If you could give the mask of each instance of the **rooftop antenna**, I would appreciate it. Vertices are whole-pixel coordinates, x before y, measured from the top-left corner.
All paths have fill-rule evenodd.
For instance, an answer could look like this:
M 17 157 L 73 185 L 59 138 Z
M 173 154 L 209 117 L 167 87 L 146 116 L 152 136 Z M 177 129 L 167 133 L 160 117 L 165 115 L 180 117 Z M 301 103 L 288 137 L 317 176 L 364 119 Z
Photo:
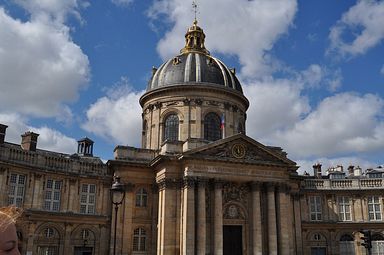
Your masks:
M 192 5 L 192 6 L 194 13 L 194 21 L 197 22 L 197 18 L 198 8 L 197 1 L 195 0 L 193 0 Z

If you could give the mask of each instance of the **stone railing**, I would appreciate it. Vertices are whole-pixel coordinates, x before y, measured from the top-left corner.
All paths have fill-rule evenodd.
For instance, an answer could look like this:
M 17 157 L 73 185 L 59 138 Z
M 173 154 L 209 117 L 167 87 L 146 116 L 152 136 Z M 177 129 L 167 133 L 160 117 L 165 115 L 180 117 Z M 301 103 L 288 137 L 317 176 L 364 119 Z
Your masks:
M 363 177 L 359 179 L 307 179 L 303 181 L 303 189 L 322 190 L 349 190 L 372 189 L 384 189 L 384 179 L 370 179 Z
M 57 153 L 40 151 L 41 152 L 30 151 L 26 151 L 16 147 L 12 146 L 0 146 L 0 160 L 3 161 L 26 165 L 40 168 L 42 170 L 48 170 L 59 172 L 63 172 L 86 175 L 101 175 L 103 176 L 108 174 L 107 170 L 107 166 L 101 162 L 93 162 L 82 159 L 81 157 L 77 158 L 71 158 L 69 155 Z

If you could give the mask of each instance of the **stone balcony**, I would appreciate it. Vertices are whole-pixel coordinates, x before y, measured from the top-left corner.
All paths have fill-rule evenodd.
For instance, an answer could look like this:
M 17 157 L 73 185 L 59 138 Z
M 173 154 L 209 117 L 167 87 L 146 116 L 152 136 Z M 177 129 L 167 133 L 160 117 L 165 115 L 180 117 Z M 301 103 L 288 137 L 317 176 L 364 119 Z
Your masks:
M 310 190 L 357 190 L 378 189 L 384 189 L 384 179 L 380 178 L 380 179 L 367 178 L 363 177 L 362 178 L 350 179 L 307 179 L 303 181 L 303 189 Z
M 84 157 L 76 156 L 74 157 L 70 155 L 41 150 L 35 151 L 30 151 L 24 150 L 19 146 L 11 144 L 3 144 L 0 148 L 0 161 L 21 164 L 28 166 L 36 167 L 42 170 L 66 173 L 70 174 L 89 175 L 104 176 L 108 175 L 108 170 L 106 165 L 99 158 L 91 157 Z

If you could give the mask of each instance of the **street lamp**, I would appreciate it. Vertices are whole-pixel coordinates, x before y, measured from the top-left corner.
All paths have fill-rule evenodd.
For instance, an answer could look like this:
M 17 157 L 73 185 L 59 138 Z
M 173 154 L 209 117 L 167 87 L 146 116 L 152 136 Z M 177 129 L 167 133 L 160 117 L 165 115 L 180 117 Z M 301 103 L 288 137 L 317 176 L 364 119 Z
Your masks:
M 121 205 L 125 197 L 125 189 L 124 185 L 120 182 L 120 177 L 118 176 L 114 176 L 114 182 L 111 187 L 110 190 L 110 194 L 112 203 L 115 207 L 115 213 L 114 232 L 114 240 L 113 255 L 116 255 L 116 243 L 117 219 L 118 209 L 119 205 Z

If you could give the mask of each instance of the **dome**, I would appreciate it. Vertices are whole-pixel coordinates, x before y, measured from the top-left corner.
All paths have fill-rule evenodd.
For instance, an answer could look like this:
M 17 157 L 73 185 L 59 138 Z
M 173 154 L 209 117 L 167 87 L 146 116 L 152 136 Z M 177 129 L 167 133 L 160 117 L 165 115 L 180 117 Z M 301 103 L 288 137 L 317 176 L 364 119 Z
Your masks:
M 209 52 L 204 45 L 205 35 L 202 29 L 197 24 L 196 19 L 193 24 L 188 30 L 185 36 L 186 40 L 186 46 L 180 51 L 180 55 L 175 56 L 164 63 L 157 69 L 153 67 L 152 77 L 147 86 L 147 92 L 153 90 L 170 86 L 181 85 L 212 86 L 219 86 L 242 93 L 241 85 L 236 76 L 235 69 L 230 69 L 220 60 L 211 56 Z

